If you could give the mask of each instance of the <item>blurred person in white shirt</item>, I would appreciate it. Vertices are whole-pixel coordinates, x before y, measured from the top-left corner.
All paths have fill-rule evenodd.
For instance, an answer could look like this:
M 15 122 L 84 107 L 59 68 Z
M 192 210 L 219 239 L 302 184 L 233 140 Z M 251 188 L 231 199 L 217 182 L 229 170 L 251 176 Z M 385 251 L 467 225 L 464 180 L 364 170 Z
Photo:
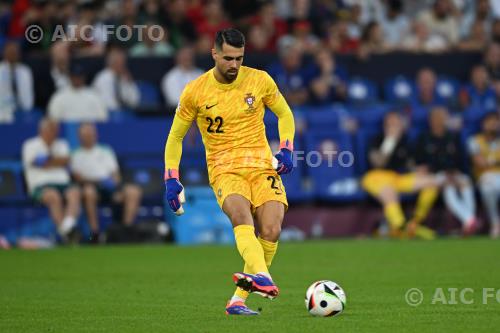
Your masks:
M 138 106 L 140 99 L 140 94 L 138 88 L 131 75 L 127 67 L 127 56 L 124 50 L 114 47 L 108 53 L 106 59 L 106 67 L 97 74 L 92 85 L 100 95 L 105 104 L 106 108 L 111 111 L 126 108 L 133 108 Z
M 168 106 L 172 107 L 176 107 L 179 102 L 180 97 L 183 90 L 188 83 L 203 74 L 203 71 L 194 65 L 194 51 L 192 47 L 187 46 L 180 49 L 176 56 L 176 65 L 166 73 L 162 80 L 162 90 Z
M 20 47 L 18 43 L 14 41 L 9 41 L 4 45 L 3 60 L 0 64 L 0 123 L 9 123 L 14 121 L 14 112 L 18 110 L 25 111 L 29 111 L 33 108 L 34 100 L 34 92 L 33 77 L 31 69 L 20 62 Z
M 50 50 L 51 62 L 51 69 L 50 73 L 53 81 L 55 90 L 66 88 L 71 86 L 70 75 L 69 76 L 70 66 L 70 59 L 69 44 L 64 41 L 57 41 L 52 45 Z
M 108 117 L 108 112 L 100 96 L 94 90 L 86 85 L 84 68 L 78 64 L 72 64 L 70 71 L 71 86 L 57 91 L 51 98 L 48 105 L 49 116 L 53 119 L 58 121 L 67 122 L 98 121 L 107 121 Z
M 99 202 L 104 202 L 118 204 L 123 204 L 122 223 L 126 226 L 132 225 L 135 221 L 142 196 L 142 191 L 139 186 L 132 184 L 123 184 L 116 156 L 111 148 L 98 143 L 97 131 L 95 125 L 88 123 L 80 125 L 79 131 L 80 147 L 71 155 L 71 170 L 75 179 L 82 187 L 82 191 L 84 206 L 91 231 L 91 241 L 98 242 L 99 238 L 99 224 L 97 206 Z
M 454 15 L 454 4 L 449 0 L 435 0 L 430 8 L 426 9 L 419 13 L 417 20 L 425 25 L 432 35 L 438 35 L 446 41 L 446 47 L 454 46 L 459 40 L 459 24 L 458 20 Z
M 52 120 L 45 118 L 39 122 L 39 133 L 36 137 L 29 139 L 23 144 L 22 151 L 22 157 L 25 176 L 30 196 L 36 201 L 48 207 L 50 215 L 57 227 L 58 233 L 64 238 L 73 230 L 76 225 L 77 219 L 80 213 L 80 192 L 77 186 L 71 183 L 69 172 L 67 168 L 70 159 L 68 143 L 63 139 L 58 139 L 59 129 L 58 124 Z

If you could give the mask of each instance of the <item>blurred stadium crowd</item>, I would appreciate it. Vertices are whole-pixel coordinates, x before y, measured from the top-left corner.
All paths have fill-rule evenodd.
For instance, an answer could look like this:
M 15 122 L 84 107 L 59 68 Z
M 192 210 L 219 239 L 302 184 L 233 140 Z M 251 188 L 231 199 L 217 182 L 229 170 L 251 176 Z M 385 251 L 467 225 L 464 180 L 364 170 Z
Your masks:
M 98 239 L 101 212 L 96 205 L 104 196 L 108 203 L 121 203 L 125 207 L 119 218 L 126 225 L 132 225 L 138 218 L 163 218 L 161 172 L 163 147 L 174 110 L 184 86 L 211 66 L 206 59 L 212 47 L 215 31 L 235 26 L 245 32 L 247 56 L 263 55 L 268 60 L 259 63 L 274 79 L 296 114 L 298 135 L 296 147 L 305 151 L 337 150 L 354 152 L 355 164 L 349 167 L 298 164 L 297 170 L 284 181 L 291 202 L 300 203 L 315 201 L 350 203 L 368 198 L 360 180 L 371 167 L 393 169 L 399 172 L 412 169 L 408 164 L 427 164 L 429 172 L 457 170 L 478 180 L 485 206 L 493 237 L 500 234 L 500 222 L 496 208 L 500 185 L 500 148 L 498 120 L 492 126 L 500 101 L 500 2 L 492 0 L 273 0 L 137 0 L 107 1 L 88 0 L 70 1 L 0 1 L 0 48 L 3 54 L 0 66 L 0 135 L 4 143 L 0 153 L 0 212 L 4 220 L 15 219 L 17 233 L 28 220 L 36 220 L 48 214 L 38 206 L 29 211 L 35 200 L 48 206 L 60 234 L 67 236 L 84 208 L 90 228 L 86 231 Z M 383 84 L 352 73 L 352 66 L 376 57 L 402 53 L 443 57 L 464 54 L 478 55 L 464 66 L 468 79 L 454 77 L 422 64 L 414 76 L 400 75 L 384 77 Z M 398 111 L 408 145 L 408 161 L 388 161 L 382 166 L 372 159 L 373 138 L 384 133 L 384 119 L 390 118 L 390 111 Z M 187 184 L 206 185 L 204 157 L 199 136 L 193 131 L 187 139 L 183 166 Z M 441 153 L 457 163 L 435 165 L 433 157 L 442 143 L 433 141 L 433 130 L 440 134 L 444 125 L 457 151 L 444 149 Z M 461 196 L 454 193 L 445 198 L 446 204 L 467 229 L 476 212 L 469 199 L 465 209 L 450 198 Z M 145 62 L 156 64 L 169 62 L 157 83 L 135 77 L 144 67 L 149 72 L 159 71 L 146 66 Z M 146 27 L 161 26 L 163 39 L 158 40 L 131 28 L 137 25 Z M 130 28 L 130 39 L 106 33 L 106 25 Z M 277 138 L 276 120 L 265 115 L 268 136 L 274 145 Z M 30 42 L 25 33 L 33 25 L 40 27 L 44 34 L 37 43 Z M 43 195 L 39 190 L 53 181 L 58 184 L 81 184 L 58 188 Z M 77 171 L 75 158 L 88 161 L 93 158 L 97 162 Z M 487 187 L 481 187 L 481 174 L 489 173 Z M 63 27 L 67 38 L 55 38 L 58 27 Z M 472 137 L 483 129 L 486 143 L 478 143 L 483 137 Z M 6 234 L 13 227 L 4 223 L 0 232 Z M 350 66 L 343 64 L 344 56 L 355 60 Z M 97 133 L 108 147 L 99 146 Z M 398 63 L 385 62 L 388 71 Z M 97 124 L 80 126 L 80 122 Z

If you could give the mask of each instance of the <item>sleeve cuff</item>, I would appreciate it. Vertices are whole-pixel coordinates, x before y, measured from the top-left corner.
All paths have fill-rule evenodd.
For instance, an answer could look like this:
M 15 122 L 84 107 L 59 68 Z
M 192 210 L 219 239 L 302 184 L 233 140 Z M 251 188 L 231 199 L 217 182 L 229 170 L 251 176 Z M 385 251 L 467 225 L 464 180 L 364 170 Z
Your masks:
M 177 169 L 166 169 L 164 175 L 164 180 L 167 180 L 172 178 L 179 179 L 179 173 Z
M 293 151 L 293 142 L 291 142 L 291 141 L 287 139 L 287 140 L 281 142 L 279 148 L 280 149 L 286 148 L 287 149 L 291 151 Z

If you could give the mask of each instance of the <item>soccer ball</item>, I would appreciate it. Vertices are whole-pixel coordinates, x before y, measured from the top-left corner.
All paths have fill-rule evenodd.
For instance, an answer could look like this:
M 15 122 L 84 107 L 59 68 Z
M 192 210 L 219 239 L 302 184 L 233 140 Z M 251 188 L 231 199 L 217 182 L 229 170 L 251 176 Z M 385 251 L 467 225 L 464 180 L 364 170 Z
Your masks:
M 313 283 L 307 290 L 305 300 L 305 304 L 307 309 L 311 315 L 325 317 L 338 315 L 343 311 L 346 303 L 346 296 L 344 291 L 337 283 L 327 280 L 323 280 Z

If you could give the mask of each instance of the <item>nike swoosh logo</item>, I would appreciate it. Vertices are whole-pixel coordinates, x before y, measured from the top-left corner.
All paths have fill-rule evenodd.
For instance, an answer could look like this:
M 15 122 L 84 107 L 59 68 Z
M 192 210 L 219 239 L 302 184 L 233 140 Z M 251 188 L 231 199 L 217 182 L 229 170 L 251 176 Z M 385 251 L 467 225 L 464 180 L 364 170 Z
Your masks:
M 217 103 L 215 104 L 210 106 L 206 105 L 206 108 L 207 110 L 219 104 Z

